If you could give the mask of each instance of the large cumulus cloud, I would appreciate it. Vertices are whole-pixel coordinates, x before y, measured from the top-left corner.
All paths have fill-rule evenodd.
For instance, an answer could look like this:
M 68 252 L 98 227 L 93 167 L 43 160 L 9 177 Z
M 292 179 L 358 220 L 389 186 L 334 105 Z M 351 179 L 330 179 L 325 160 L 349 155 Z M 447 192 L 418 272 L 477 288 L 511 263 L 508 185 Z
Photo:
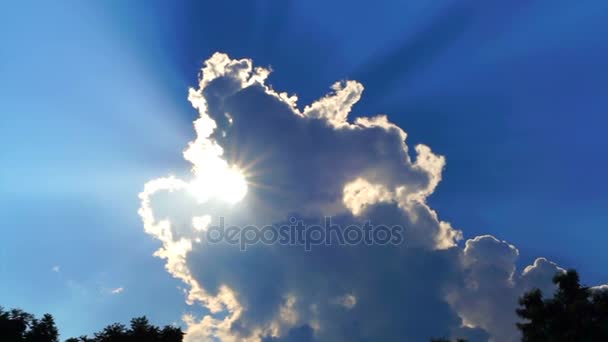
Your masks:
M 197 137 L 185 150 L 184 157 L 192 163 L 192 175 L 184 179 L 170 176 L 149 181 L 140 195 L 142 203 L 140 211 L 146 231 L 163 243 L 156 255 L 165 259 L 168 272 L 186 283 L 187 302 L 207 308 L 209 313 L 203 317 L 185 316 L 189 341 L 424 341 L 434 336 L 467 338 L 472 341 L 517 341 L 514 312 L 518 296 L 533 286 L 552 292 L 551 276 L 561 269 L 542 257 L 520 272 L 514 267 L 519 253 L 514 246 L 490 236 L 481 236 L 459 244 L 462 234 L 427 205 L 426 200 L 440 182 L 445 160 L 425 145 L 417 145 L 411 152 L 406 144 L 407 134 L 384 115 L 348 119 L 351 108 L 362 97 L 363 85 L 353 81 L 335 83 L 328 95 L 300 110 L 295 96 L 273 90 L 266 82 L 270 70 L 253 67 L 251 59 L 234 60 L 218 52 L 205 62 L 198 88 L 189 90 L 189 100 L 201 115 L 194 123 Z M 404 240 L 395 245 L 323 245 L 306 252 L 302 246 L 273 244 L 252 246 L 243 252 L 236 246 L 206 243 L 205 232 L 209 225 L 218 225 L 220 216 L 235 225 L 282 223 L 294 217 L 311 224 L 322 223 L 327 216 L 340 227 L 367 222 L 404 226 Z

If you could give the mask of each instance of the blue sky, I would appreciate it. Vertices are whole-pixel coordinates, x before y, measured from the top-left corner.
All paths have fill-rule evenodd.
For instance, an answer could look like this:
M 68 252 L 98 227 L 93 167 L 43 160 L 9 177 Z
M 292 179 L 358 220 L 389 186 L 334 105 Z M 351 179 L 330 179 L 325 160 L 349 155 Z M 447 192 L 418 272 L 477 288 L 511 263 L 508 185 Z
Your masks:
M 237 58 L 247 57 L 274 70 L 269 81 L 275 88 L 297 94 L 302 106 L 324 95 L 336 80 L 355 79 L 365 85 L 364 98 L 353 108 L 353 117 L 384 113 L 407 132 L 409 146 L 422 142 L 447 159 L 442 182 L 427 202 L 468 238 L 489 233 L 520 248 L 519 266 L 529 265 L 537 256 L 546 256 L 563 267 L 579 269 L 585 284 L 608 283 L 606 244 L 608 240 L 608 187 L 604 178 L 608 169 L 608 142 L 605 135 L 608 80 L 608 4 L 604 1 L 540 1 L 529 3 L 482 1 L 388 1 L 371 7 L 364 2 L 264 1 L 180 2 L 105 2 L 5 3 L 0 11 L 0 144 L 0 216 L 3 222 L 0 243 L 0 304 L 7 307 L 18 306 L 35 313 L 53 312 L 65 337 L 94 331 L 111 322 L 146 313 L 157 324 L 179 322 L 182 313 L 200 310 L 184 304 L 181 283 L 165 273 L 162 261 L 151 256 L 160 244 L 144 233 L 138 213 L 138 194 L 147 180 L 170 172 L 179 173 L 190 168 L 180 153 L 193 137 L 192 122 L 198 114 L 186 100 L 187 88 L 195 85 L 202 62 L 218 50 Z

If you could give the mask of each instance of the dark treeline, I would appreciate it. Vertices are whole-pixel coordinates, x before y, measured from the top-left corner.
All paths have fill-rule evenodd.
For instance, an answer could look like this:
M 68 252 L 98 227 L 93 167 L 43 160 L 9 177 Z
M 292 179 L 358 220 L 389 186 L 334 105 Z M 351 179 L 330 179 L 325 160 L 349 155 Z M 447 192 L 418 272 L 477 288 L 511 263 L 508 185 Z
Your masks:
M 516 311 L 523 321 L 516 324 L 522 335 L 522 342 L 608 342 L 608 290 L 597 290 L 581 285 L 577 271 L 571 270 L 554 276 L 553 282 L 558 286 L 552 297 L 544 298 L 540 290 L 534 289 L 522 296 L 519 301 L 519 307 Z M 0 342 L 59 342 L 59 333 L 52 316 L 48 313 L 39 319 L 19 309 L 5 310 L 0 307 Z M 66 342 L 132 342 L 136 341 L 157 342 L 181 342 L 184 335 L 180 328 L 171 326 L 159 327 L 150 324 L 146 317 L 133 318 L 128 326 L 117 323 L 108 326 L 90 337 L 86 336 L 67 339 Z M 433 342 L 450 342 L 446 339 L 432 339 Z M 462 339 L 457 341 L 466 342 Z
M 516 312 L 525 321 L 516 325 L 522 333 L 522 342 L 599 342 L 608 341 L 608 290 L 594 290 L 580 284 L 579 276 L 576 271 L 570 270 L 565 273 L 559 273 L 553 278 L 553 282 L 557 285 L 557 289 L 552 298 L 544 299 L 540 290 L 536 289 L 525 294 L 519 301 L 520 307 Z
M 0 342 L 59 342 L 59 332 L 53 318 L 50 314 L 45 314 L 39 319 L 33 315 L 19 309 L 5 310 L 0 306 Z M 145 316 L 132 319 L 129 326 L 118 323 L 112 324 L 91 336 L 83 336 L 64 340 L 68 342 L 138 342 L 144 341 L 149 342 L 181 342 L 184 335 L 180 328 L 171 326 L 166 326 L 162 328 L 152 325 Z

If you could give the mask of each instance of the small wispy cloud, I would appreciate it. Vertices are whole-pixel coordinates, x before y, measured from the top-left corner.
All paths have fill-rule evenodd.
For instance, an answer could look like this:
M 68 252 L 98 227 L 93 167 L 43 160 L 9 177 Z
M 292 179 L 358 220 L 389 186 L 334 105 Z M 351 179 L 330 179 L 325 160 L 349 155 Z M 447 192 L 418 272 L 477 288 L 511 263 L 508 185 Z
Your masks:
M 61 268 L 60 270 L 60 266 L 56 265 L 51 268 L 52 271 L 57 273 L 60 272 Z
M 122 287 L 120 287 L 113 289 L 111 291 L 110 290 L 111 294 L 116 294 L 114 295 L 122 293 L 124 290 L 124 288 Z

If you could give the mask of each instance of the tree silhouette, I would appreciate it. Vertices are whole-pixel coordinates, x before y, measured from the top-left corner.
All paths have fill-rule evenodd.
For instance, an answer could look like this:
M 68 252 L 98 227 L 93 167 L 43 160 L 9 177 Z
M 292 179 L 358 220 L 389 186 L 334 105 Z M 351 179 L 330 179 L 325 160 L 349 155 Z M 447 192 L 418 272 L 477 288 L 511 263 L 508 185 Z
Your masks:
M 160 342 L 175 342 L 182 341 L 183 339 L 184 334 L 179 327 L 171 326 L 166 326 L 161 330 L 160 335 Z
M 66 342 L 176 342 L 182 342 L 184 334 L 179 327 L 167 326 L 160 328 L 151 324 L 145 316 L 132 319 L 128 328 L 124 324 L 116 323 L 109 325 L 100 331 L 94 334 L 92 338 L 85 336 L 81 336 L 77 338 L 68 338 Z M 14 309 L 6 311 L 0 306 L 0 342 L 59 342 L 59 333 L 53 318 L 50 314 L 44 314 L 40 320 L 33 315 L 18 309 Z
M 95 333 L 93 341 L 100 342 L 126 342 L 128 339 L 127 331 L 126 327 L 122 324 L 118 323 L 114 323 L 106 327 L 101 331 L 97 333 Z
M 93 342 L 96 340 L 92 339 L 91 339 L 86 336 L 81 336 L 77 338 L 70 338 L 65 341 L 66 342 Z
M 19 309 L 13 309 L 7 312 L 0 306 L 0 340 L 3 342 L 59 342 L 59 334 L 53 318 L 50 314 L 46 314 L 39 320 L 32 315 Z
M 59 342 L 59 334 L 53 318 L 50 314 L 44 314 L 42 319 L 38 320 L 34 318 L 32 320 L 30 329 L 26 332 L 25 337 L 25 341 L 30 342 Z
M 137 342 L 141 341 L 150 342 L 182 342 L 184 334 L 179 327 L 167 326 L 160 328 L 149 323 L 149 320 L 144 316 L 131 319 L 129 328 L 122 324 L 116 323 L 109 325 L 99 332 L 95 333 L 93 339 L 86 336 L 82 336 L 78 338 L 72 338 L 65 341 L 67 342 Z
M 519 301 L 520 307 L 516 312 L 521 318 L 525 319 L 525 323 L 516 323 L 522 334 L 522 342 L 585 342 L 608 341 L 608 291 L 593 290 L 580 284 L 578 273 L 572 269 L 564 273 L 559 273 L 553 278 L 553 282 L 559 287 L 552 298 L 544 299 L 540 290 L 535 289 L 523 295 Z

